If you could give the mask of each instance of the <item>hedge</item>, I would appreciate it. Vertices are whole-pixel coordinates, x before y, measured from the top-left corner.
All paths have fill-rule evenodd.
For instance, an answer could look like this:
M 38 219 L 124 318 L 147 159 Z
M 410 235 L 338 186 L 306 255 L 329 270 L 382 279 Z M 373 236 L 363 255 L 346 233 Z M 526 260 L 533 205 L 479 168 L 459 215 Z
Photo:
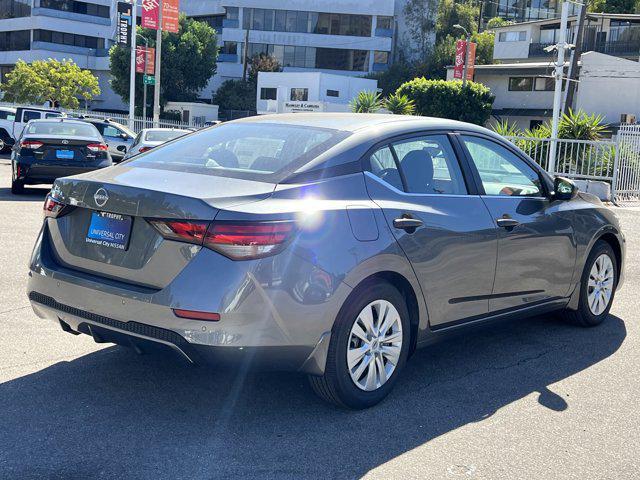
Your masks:
M 416 115 L 445 118 L 483 125 L 490 119 L 493 102 L 495 98 L 487 87 L 479 83 L 469 82 L 463 87 L 462 81 L 429 80 L 422 78 L 416 78 L 401 85 L 396 92 L 399 95 L 405 95 L 415 103 L 416 109 Z

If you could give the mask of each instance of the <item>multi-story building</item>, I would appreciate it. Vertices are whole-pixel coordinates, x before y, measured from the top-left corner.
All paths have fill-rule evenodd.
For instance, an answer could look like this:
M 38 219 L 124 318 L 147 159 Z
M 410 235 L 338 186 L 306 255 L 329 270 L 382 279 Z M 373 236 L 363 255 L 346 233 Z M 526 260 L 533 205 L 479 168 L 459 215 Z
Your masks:
M 497 28 L 494 42 L 493 65 L 476 65 L 474 81 L 487 85 L 495 96 L 493 115 L 495 120 L 507 120 L 524 128 L 530 128 L 550 119 L 552 112 L 555 83 L 553 76 L 555 52 L 546 48 L 559 43 L 560 23 L 558 19 L 519 23 Z M 572 107 L 604 115 L 607 122 L 618 123 L 621 114 L 630 113 L 640 116 L 640 27 L 640 15 L 624 14 L 590 14 L 585 23 L 581 57 L 578 64 L 579 82 Z M 569 18 L 568 43 L 574 44 L 578 18 L 574 16 Z M 566 57 L 566 70 L 568 74 L 570 53 Z M 452 78 L 454 72 L 449 68 L 447 77 Z
M 51 58 L 61 59 L 66 58 L 71 59 L 83 69 L 89 69 L 98 77 L 102 93 L 91 102 L 91 108 L 119 109 L 126 108 L 120 97 L 114 94 L 109 85 L 109 63 L 108 50 L 114 42 L 114 8 L 112 0 L 0 0 L 0 81 L 19 59 L 29 62 L 36 60 Z
M 558 18 L 560 15 L 563 1 L 559 0 L 493 0 L 491 1 L 482 2 L 483 8 L 483 19 L 486 21 L 491 18 L 498 17 L 508 20 L 518 22 L 524 22 L 537 20 Z M 578 12 L 577 4 L 572 3 L 570 6 L 570 15 L 574 15 Z
M 249 57 L 263 52 L 276 57 L 286 71 L 319 71 L 341 75 L 360 76 L 386 69 L 400 49 L 406 57 L 413 49 L 404 12 L 405 0 L 291 0 L 285 4 L 272 0 L 181 0 L 180 10 L 189 16 L 208 23 L 217 30 L 220 49 L 217 72 L 200 94 L 202 99 L 211 99 L 213 93 L 224 80 L 241 78 L 243 74 L 243 57 L 245 46 Z M 50 58 L 70 58 L 82 68 L 90 69 L 99 79 L 102 92 L 91 104 L 92 109 L 126 109 L 126 104 L 110 89 L 108 49 L 114 44 L 116 0 L 0 0 L 0 74 L 6 74 L 20 58 L 27 61 Z

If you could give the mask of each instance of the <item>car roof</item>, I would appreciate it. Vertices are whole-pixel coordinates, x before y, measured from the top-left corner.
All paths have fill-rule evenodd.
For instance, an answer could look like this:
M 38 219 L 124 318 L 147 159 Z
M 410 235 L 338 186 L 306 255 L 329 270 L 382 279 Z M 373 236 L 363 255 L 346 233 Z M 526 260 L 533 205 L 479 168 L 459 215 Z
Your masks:
M 15 113 L 16 111 L 16 109 L 11 107 L 0 107 L 0 110 L 8 112 Z
M 403 115 L 368 113 L 297 113 L 264 115 L 249 117 L 231 121 L 225 123 L 266 123 L 324 128 L 359 133 L 365 133 L 368 129 L 378 135 L 395 134 L 404 130 L 408 131 L 425 130 L 462 130 L 495 135 L 495 133 L 481 126 L 443 118 Z
M 83 124 L 88 123 L 81 120 L 74 119 L 67 117 L 51 117 L 53 118 L 39 119 L 34 119 L 29 121 L 29 123 L 62 123 Z

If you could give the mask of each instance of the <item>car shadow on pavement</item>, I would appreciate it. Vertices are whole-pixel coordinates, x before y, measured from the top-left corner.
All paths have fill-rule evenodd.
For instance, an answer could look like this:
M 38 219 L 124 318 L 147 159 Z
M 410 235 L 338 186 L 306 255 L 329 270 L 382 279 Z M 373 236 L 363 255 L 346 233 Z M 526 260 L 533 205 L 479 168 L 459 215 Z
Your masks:
M 25 187 L 24 193 L 19 195 L 12 194 L 10 188 L 5 187 L 0 189 L 0 201 L 12 201 L 29 202 L 38 201 L 36 202 L 44 201 L 45 196 L 50 192 L 50 188 L 33 187 Z
M 365 411 L 346 411 L 326 405 L 315 397 L 302 374 L 252 373 L 187 366 L 171 357 L 137 355 L 122 347 L 110 347 L 68 362 L 63 362 L 0 385 L 0 410 L 4 419 L 0 431 L 0 465 L 9 478 L 227 478 L 232 477 L 255 478 L 354 478 L 441 435 L 472 422 L 481 422 L 506 405 L 533 393 L 541 407 L 560 412 L 572 408 L 572 399 L 554 394 L 552 385 L 609 357 L 620 347 L 627 333 L 622 319 L 611 315 L 601 327 L 583 330 L 546 316 L 486 328 L 419 350 L 410 360 L 393 393 L 382 404 Z

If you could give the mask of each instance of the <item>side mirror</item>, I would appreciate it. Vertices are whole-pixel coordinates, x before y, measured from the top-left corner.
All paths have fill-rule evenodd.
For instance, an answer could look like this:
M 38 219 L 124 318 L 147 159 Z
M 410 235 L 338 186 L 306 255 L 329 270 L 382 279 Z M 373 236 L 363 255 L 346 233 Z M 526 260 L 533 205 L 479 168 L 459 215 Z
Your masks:
M 125 133 L 121 133 L 120 136 L 123 140 L 127 140 L 131 137 Z
M 578 189 L 574 183 L 569 179 L 562 177 L 556 177 L 554 180 L 554 190 L 553 195 L 555 199 L 560 200 L 571 200 L 577 195 Z

